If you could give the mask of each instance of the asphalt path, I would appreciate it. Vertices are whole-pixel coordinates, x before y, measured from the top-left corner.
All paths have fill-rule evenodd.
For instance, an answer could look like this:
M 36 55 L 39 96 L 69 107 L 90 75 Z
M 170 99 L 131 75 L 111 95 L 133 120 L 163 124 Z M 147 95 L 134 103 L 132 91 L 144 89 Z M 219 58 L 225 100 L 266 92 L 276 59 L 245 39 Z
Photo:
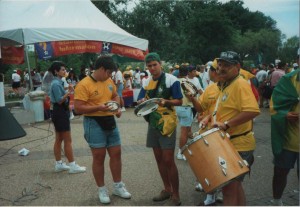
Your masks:
M 74 154 L 77 163 L 87 167 L 87 172 L 80 174 L 70 174 L 66 172 L 54 173 L 54 166 L 53 146 L 54 140 L 54 129 L 49 120 L 31 125 L 22 125 L 28 135 L 22 138 L 0 142 L 0 206 L 18 205 L 33 206 L 91 206 L 102 205 L 99 200 L 96 186 L 91 169 L 92 159 L 90 150 L 83 137 L 82 117 L 76 117 L 71 123 Z M 105 164 L 105 181 L 110 193 L 112 206 L 162 206 L 163 202 L 154 203 L 151 198 L 162 190 L 162 184 L 154 158 L 152 150 L 145 147 L 147 125 L 143 118 L 136 117 L 133 112 L 134 108 L 127 108 L 120 119 L 117 119 L 122 141 L 122 161 L 123 165 L 122 179 L 128 190 L 132 194 L 132 198 L 127 200 L 111 195 L 113 183 L 109 168 L 108 155 Z M 254 128 L 257 145 L 255 152 L 255 160 L 250 176 L 245 177 L 244 185 L 248 206 L 270 206 L 272 197 L 272 182 L 273 170 L 270 134 L 270 117 L 268 109 L 262 109 L 262 113 L 255 119 Z M 181 201 L 183 206 L 192 206 L 197 204 L 205 198 L 205 194 L 194 190 L 195 177 L 186 161 L 176 160 L 179 172 Z M 284 192 L 283 201 L 285 205 L 299 206 L 299 182 L 296 174 L 296 170 L 292 170 L 289 175 L 287 187 Z M 23 148 L 30 150 L 28 156 L 19 156 L 18 151 Z M 193 124 L 193 131 L 197 131 L 197 123 Z M 177 142 L 179 138 L 179 126 L 177 132 Z

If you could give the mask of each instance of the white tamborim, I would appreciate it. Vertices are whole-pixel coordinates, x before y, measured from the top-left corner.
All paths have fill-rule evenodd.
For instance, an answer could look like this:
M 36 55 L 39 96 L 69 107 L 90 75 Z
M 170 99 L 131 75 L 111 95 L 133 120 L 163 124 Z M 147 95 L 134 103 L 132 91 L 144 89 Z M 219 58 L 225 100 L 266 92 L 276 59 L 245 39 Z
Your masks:
M 140 104 L 135 108 L 134 112 L 136 115 L 137 116 L 144 116 L 149 114 L 154 111 L 158 108 L 158 102 L 162 99 L 160 98 L 154 98 L 150 99 Z
M 109 107 L 111 112 L 114 112 L 118 110 L 119 106 L 119 104 L 115 101 L 109 101 L 104 104 Z
M 189 94 L 193 96 L 196 96 L 198 93 L 198 91 L 195 85 L 189 81 L 185 80 L 183 80 L 181 84 L 181 86 L 185 94 Z

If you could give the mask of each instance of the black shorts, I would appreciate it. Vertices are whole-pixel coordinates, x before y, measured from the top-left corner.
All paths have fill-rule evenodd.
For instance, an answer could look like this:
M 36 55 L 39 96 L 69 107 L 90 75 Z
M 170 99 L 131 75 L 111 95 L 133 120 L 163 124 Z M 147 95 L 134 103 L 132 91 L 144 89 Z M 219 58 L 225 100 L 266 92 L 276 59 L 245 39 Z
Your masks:
M 70 114 L 69 110 L 67 110 L 61 105 L 57 104 L 53 104 L 52 121 L 54 125 L 55 129 L 55 131 L 59 132 L 70 131 L 70 122 L 69 118 Z
M 20 86 L 20 82 L 13 82 L 12 84 L 12 88 L 15 89 L 19 88 Z

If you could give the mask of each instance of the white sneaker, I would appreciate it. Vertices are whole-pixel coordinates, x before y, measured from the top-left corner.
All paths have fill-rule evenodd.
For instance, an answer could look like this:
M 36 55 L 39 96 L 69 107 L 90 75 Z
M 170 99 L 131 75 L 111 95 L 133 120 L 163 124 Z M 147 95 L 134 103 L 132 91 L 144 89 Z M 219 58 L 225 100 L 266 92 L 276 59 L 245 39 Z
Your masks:
M 273 206 L 283 206 L 283 204 L 282 199 L 273 199 L 269 201 L 271 202 Z
M 67 165 L 65 164 L 67 163 L 62 162 L 64 163 L 56 163 L 55 166 L 55 172 L 59 172 L 68 170 L 71 168 Z
M 121 110 L 121 112 L 125 112 L 126 111 L 125 107 L 122 107 Z
M 86 171 L 86 167 L 82 167 L 77 164 L 73 165 L 75 166 L 70 166 L 69 173 L 73 174 L 78 173 L 82 173 Z
M 204 191 L 202 185 L 198 182 L 196 182 L 195 189 L 197 191 L 203 192 Z
M 113 194 L 118 196 L 122 198 L 128 199 L 131 198 L 131 194 L 129 193 L 125 187 L 125 184 L 123 182 L 119 182 L 121 183 L 115 184 Z
M 70 115 L 69 120 L 75 119 L 74 118 L 74 116 L 73 112 L 70 112 Z
M 108 193 L 108 191 L 106 187 L 103 187 L 101 190 L 99 187 L 99 193 L 98 191 L 99 198 L 101 203 L 106 204 L 110 203 L 110 199 Z
M 186 159 L 184 155 L 180 152 L 178 152 L 176 156 L 176 157 L 178 160 L 182 160 L 186 161 Z

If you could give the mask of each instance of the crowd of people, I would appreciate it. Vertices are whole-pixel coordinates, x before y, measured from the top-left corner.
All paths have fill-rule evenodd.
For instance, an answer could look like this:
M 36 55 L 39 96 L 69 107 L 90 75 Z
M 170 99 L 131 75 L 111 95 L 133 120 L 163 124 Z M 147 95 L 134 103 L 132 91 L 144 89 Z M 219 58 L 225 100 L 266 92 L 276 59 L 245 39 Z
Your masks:
M 246 70 L 242 69 L 242 63 L 237 53 L 232 51 L 226 51 L 205 65 L 195 65 L 187 63 L 175 64 L 167 73 L 163 70 L 159 54 L 155 53 L 150 53 L 145 56 L 146 71 L 138 67 L 134 71 L 130 65 L 122 72 L 119 66 L 108 56 L 100 56 L 91 71 L 82 66 L 78 78 L 73 69 L 66 73 L 66 65 L 61 62 L 54 62 L 45 74 L 41 74 L 39 69 L 31 71 L 34 90 L 43 89 L 50 97 L 52 113 L 51 118 L 55 128 L 55 140 L 54 147 L 55 163 L 54 170 L 58 172 L 67 170 L 71 173 L 85 173 L 86 168 L 77 164 L 73 156 L 70 120 L 73 111 L 83 116 L 84 137 L 92 152 L 92 170 L 97 187 L 100 202 L 105 204 L 110 203 L 109 193 L 104 181 L 104 163 L 107 152 L 109 156 L 109 164 L 114 184 L 113 194 L 125 199 L 131 199 L 131 194 L 126 188 L 122 178 L 121 145 L 121 138 L 115 117 L 120 118 L 125 109 L 122 94 L 123 90 L 135 88 L 140 90 L 137 100 L 138 105 L 150 99 L 159 98 L 157 109 L 144 117 L 148 124 L 146 147 L 152 148 L 164 189 L 152 198 L 154 202 L 166 201 L 163 205 L 176 206 L 181 205 L 179 190 L 179 173 L 174 159 L 187 160 L 181 149 L 194 137 L 191 128 L 194 121 L 199 123 L 199 134 L 214 128 L 218 128 L 230 134 L 230 141 L 243 160 L 247 161 L 250 170 L 254 160 L 255 140 L 253 129 L 254 118 L 259 115 L 262 107 L 270 107 L 272 122 L 272 146 L 274 157 L 274 166 L 273 189 L 274 205 L 282 205 L 281 197 L 287 182 L 287 175 L 296 163 L 299 178 L 299 97 L 300 89 L 299 56 L 291 69 L 286 63 L 278 60 L 274 63 L 259 65 L 258 69 L 252 67 Z M 246 173 L 222 187 L 220 199 L 224 205 L 246 205 L 246 198 L 242 183 Z M 206 199 L 198 205 L 215 205 L 220 190 L 208 193 Z M 21 83 L 21 78 L 15 70 L 12 76 L 12 87 L 16 92 Z M 195 94 L 186 91 L 183 87 L 185 80 L 193 86 Z M 179 146 L 176 146 L 176 134 L 177 120 L 180 127 Z M 63 144 L 68 164 L 61 160 L 61 150 Z M 120 107 L 114 111 L 106 102 L 116 102 Z M 204 191 L 202 186 L 196 177 L 195 190 Z M 28 84 L 28 74 L 24 74 L 24 81 Z

